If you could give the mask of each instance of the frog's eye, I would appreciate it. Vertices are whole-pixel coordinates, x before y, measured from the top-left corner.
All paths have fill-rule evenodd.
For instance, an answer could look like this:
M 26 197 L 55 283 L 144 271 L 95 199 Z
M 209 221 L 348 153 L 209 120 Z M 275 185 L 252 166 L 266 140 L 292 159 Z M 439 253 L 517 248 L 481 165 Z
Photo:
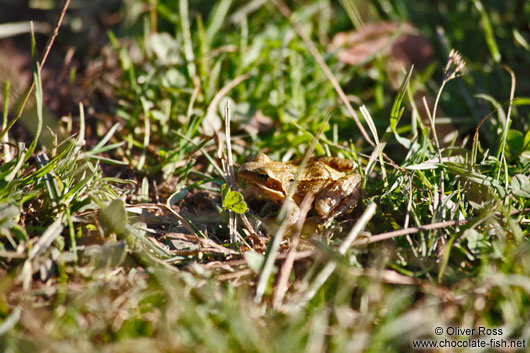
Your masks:
M 262 181 L 266 181 L 265 182 L 269 180 L 269 176 L 266 174 L 262 173 L 258 173 L 256 176 L 258 180 Z

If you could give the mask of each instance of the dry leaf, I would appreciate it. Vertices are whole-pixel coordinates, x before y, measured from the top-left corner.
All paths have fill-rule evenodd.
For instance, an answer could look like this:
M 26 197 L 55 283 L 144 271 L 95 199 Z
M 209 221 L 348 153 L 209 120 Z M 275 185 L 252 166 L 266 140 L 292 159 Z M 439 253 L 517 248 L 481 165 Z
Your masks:
M 244 125 L 243 128 L 245 130 L 252 136 L 257 136 L 262 133 L 266 133 L 271 131 L 273 127 L 273 121 L 270 117 L 263 114 L 261 110 L 257 110 L 255 114 L 249 120 L 248 124 Z
M 417 29 L 411 25 L 407 23 L 400 24 L 391 22 L 385 22 L 381 23 L 368 23 L 361 30 L 346 32 L 341 32 L 335 35 L 331 43 L 328 47 L 328 51 L 335 51 L 339 60 L 350 65 L 357 65 L 361 64 L 380 51 L 382 55 L 389 56 L 388 64 L 389 75 L 393 82 L 398 88 L 401 81 L 398 77 L 394 80 L 395 73 L 400 72 L 403 67 L 407 70 L 413 63 L 416 68 L 421 69 L 428 65 L 433 59 L 434 49 L 427 39 L 421 35 Z M 401 32 L 395 40 L 390 44 L 392 37 L 399 29 Z

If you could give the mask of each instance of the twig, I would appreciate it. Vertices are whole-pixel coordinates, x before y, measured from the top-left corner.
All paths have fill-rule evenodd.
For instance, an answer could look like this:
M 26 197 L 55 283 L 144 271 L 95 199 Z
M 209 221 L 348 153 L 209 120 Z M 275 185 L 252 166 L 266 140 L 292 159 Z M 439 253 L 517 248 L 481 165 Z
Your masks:
M 465 224 L 472 221 L 477 218 L 468 218 L 470 219 L 458 220 L 453 220 L 440 222 L 414 227 L 378 234 L 364 239 L 358 240 L 352 243 L 352 246 L 356 246 L 369 244 L 392 238 L 420 232 L 421 231 L 438 229 L 442 228 L 456 225 Z
M 231 260 L 219 262 L 211 262 L 202 266 L 208 269 L 213 269 L 226 266 L 236 267 L 237 266 L 248 266 L 247 260 L 242 259 L 235 260 Z M 314 250 L 304 250 L 302 251 L 298 251 L 294 257 L 295 262 L 296 261 L 300 260 L 314 256 Z M 284 260 L 290 255 L 286 254 L 280 254 L 276 257 L 276 261 Z
M 227 159 L 222 161 L 225 171 L 225 176 L 226 182 L 229 186 L 230 190 L 235 190 L 235 177 L 234 173 L 232 153 L 231 144 L 230 121 L 230 107 L 227 101 L 225 112 L 225 138 Z M 237 234 L 236 230 L 237 226 L 237 219 L 235 213 L 231 210 L 229 210 L 229 225 L 230 243 L 237 243 Z
M 310 39 L 305 34 L 302 27 L 293 19 L 291 10 L 289 8 L 282 0 L 272 0 L 273 4 L 279 9 L 283 16 L 287 18 L 292 25 L 297 34 L 302 40 L 315 60 L 319 65 L 330 82 L 333 86 L 343 103 L 344 103 L 366 141 L 372 146 L 376 146 L 370 138 L 360 121 L 357 115 L 343 90 L 316 47 Z
M 214 115 L 219 103 L 224 96 L 232 89 L 240 83 L 246 80 L 252 76 L 250 74 L 246 74 L 237 77 L 230 81 L 217 92 L 209 104 L 205 118 L 206 121 L 210 120 Z
M 272 273 L 280 245 L 287 230 L 290 216 L 293 211 L 293 207 L 287 207 L 287 205 L 291 205 L 295 202 L 286 198 L 282 207 L 282 210 L 286 210 L 284 219 L 273 238 L 273 239 L 269 246 L 259 278 L 256 288 L 256 293 L 253 301 L 258 304 L 261 303 L 264 294 L 270 277 Z M 282 212 L 280 211 L 280 216 Z
M 289 277 L 293 267 L 297 253 L 297 248 L 300 240 L 302 228 L 312 204 L 314 200 L 314 195 L 311 193 L 307 193 L 303 200 L 300 207 L 300 218 L 297 223 L 296 233 L 293 237 L 291 242 L 289 251 L 285 260 L 281 268 L 280 274 L 273 298 L 273 308 L 276 310 L 280 310 L 286 293 L 288 288 Z
M 231 273 L 222 274 L 218 276 L 217 276 L 216 280 L 219 281 L 225 281 L 234 279 L 238 279 L 245 276 L 249 276 L 253 275 L 254 272 L 250 269 L 245 269 Z
M 350 268 L 348 271 L 349 274 L 356 277 L 364 277 L 377 278 L 388 284 L 401 285 L 407 285 L 418 286 L 423 293 L 433 293 L 441 297 L 447 301 L 454 301 L 455 299 L 453 293 L 446 288 L 432 283 L 431 281 L 422 281 L 412 277 L 406 276 L 392 270 L 383 270 L 371 268 L 364 269 Z
M 24 253 L 20 253 L 12 251 L 0 251 L 0 258 L 17 259 L 24 259 L 28 256 Z
M 228 102 L 227 104 L 225 114 L 225 134 L 227 154 L 227 160 L 222 160 L 222 163 L 226 170 L 226 174 L 225 179 L 231 190 L 238 190 L 234 168 L 231 145 L 230 114 L 230 108 Z M 230 240 L 234 244 L 237 240 L 237 221 L 236 214 L 230 210 L 229 213 L 229 218 Z M 240 217 L 244 225 L 247 229 L 252 235 L 256 235 L 256 234 L 249 221 L 245 214 L 241 214 Z
M 227 153 L 227 168 L 226 172 L 227 172 L 226 180 L 229 185 L 231 189 L 236 189 L 235 176 L 233 163 L 231 143 L 230 120 L 230 106 L 227 101 L 225 112 L 225 134 Z
M 373 235 L 371 237 L 359 240 L 352 243 L 352 246 L 366 245 L 388 239 L 405 235 L 417 233 L 421 231 L 437 229 L 451 226 L 465 224 L 476 220 L 479 217 L 475 217 L 462 220 L 452 220 L 446 221 L 423 225 L 421 226 L 408 228 L 389 232 Z M 510 212 L 510 216 L 512 216 L 523 213 L 523 214 L 530 213 L 530 207 L 522 210 L 515 210 Z M 495 216 L 502 216 L 496 213 Z

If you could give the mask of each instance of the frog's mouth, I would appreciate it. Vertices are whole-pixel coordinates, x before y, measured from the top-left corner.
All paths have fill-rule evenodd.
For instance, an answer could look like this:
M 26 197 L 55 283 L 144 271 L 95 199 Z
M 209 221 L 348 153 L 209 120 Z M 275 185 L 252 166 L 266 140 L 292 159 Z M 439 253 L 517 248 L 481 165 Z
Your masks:
M 265 184 L 253 183 L 253 186 L 257 188 L 263 196 L 270 198 L 272 201 L 279 205 L 281 205 L 286 196 L 284 191 L 283 190 L 279 190 L 272 188 Z

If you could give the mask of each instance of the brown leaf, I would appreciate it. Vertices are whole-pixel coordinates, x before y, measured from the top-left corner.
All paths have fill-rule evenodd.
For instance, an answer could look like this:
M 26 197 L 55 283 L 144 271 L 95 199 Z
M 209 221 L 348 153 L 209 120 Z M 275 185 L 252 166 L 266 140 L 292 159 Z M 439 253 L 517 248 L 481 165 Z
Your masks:
M 266 133 L 272 130 L 273 126 L 273 122 L 270 117 L 263 114 L 261 110 L 257 110 L 255 114 L 250 118 L 249 123 L 243 126 L 243 129 L 247 131 L 251 136 L 257 136 L 262 133 Z
M 387 68 L 393 71 L 397 71 L 404 67 L 407 69 L 413 64 L 418 68 L 423 68 L 431 62 L 434 54 L 434 49 L 427 39 L 421 35 L 417 29 L 408 23 L 401 24 L 401 32 L 391 45 L 392 36 L 400 29 L 400 24 L 392 22 L 384 22 L 380 23 L 368 23 L 360 30 L 345 32 L 341 32 L 335 35 L 331 43 L 328 47 L 328 51 L 335 51 L 339 60 L 350 65 L 357 65 L 363 63 L 371 57 L 379 52 L 383 55 L 390 57 Z

